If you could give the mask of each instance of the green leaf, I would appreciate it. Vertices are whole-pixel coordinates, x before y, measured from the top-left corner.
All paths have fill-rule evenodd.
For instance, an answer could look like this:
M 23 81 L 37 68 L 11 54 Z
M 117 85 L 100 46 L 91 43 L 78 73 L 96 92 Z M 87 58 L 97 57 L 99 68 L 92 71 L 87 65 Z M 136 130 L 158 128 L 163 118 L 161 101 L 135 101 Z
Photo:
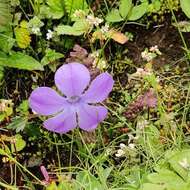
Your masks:
M 13 118 L 11 123 L 5 128 L 9 129 L 16 130 L 17 133 L 21 131 L 23 131 L 26 126 L 28 122 L 28 119 L 26 117 L 22 117 L 18 116 L 14 118 Z
M 21 135 L 19 134 L 18 134 L 14 136 L 15 140 L 15 144 L 11 144 L 11 148 L 12 152 L 16 152 L 17 151 L 18 152 L 24 149 L 26 145 L 26 142 L 23 140 Z M 16 147 L 16 151 L 15 149 Z
M 146 12 L 148 8 L 148 4 L 147 0 L 143 1 L 140 5 L 134 6 L 128 18 L 128 20 L 133 21 L 140 19 Z
M 138 190 L 166 190 L 165 186 L 157 184 L 148 183 L 144 183 L 140 189 Z
M 79 36 L 83 34 L 88 31 L 88 24 L 85 22 L 87 21 L 81 20 L 76 22 L 72 25 L 74 26 L 64 25 L 59 25 L 55 30 L 57 31 L 58 35 L 70 35 Z
M 0 28 L 4 28 L 6 31 L 7 26 L 10 25 L 11 21 L 12 21 L 12 17 L 10 8 L 10 4 L 9 0 L 1 0 L 0 3 Z
M 5 150 L 1 148 L 0 149 L 0 155 L 6 155 L 7 154 Z
M 56 51 L 51 49 L 47 49 L 46 52 L 45 56 L 42 58 L 41 63 L 43 66 L 48 65 L 48 64 L 53 62 L 57 60 L 58 59 L 62 58 L 65 56 L 61 53 L 57 52 Z
M 78 188 L 76 189 L 80 189 L 80 187 L 86 189 L 94 190 L 99 189 L 97 190 L 102 189 L 104 189 L 97 178 L 92 175 L 87 171 L 82 171 L 78 173 L 76 179 Z M 79 185 L 80 184 L 82 185 Z
M 50 9 L 49 10 L 50 12 L 48 13 L 52 15 L 50 16 L 54 19 L 61 19 L 59 18 L 63 17 L 64 13 L 64 8 L 63 1 L 61 0 L 47 0 L 47 3 Z
M 72 0 L 64 0 L 66 11 L 69 15 L 71 15 L 77 10 L 88 10 L 88 5 L 86 1 L 87 0 L 74 0 L 76 1 Z
M 167 157 L 168 161 L 173 169 L 185 180 L 187 180 L 190 173 L 189 171 L 190 161 L 190 151 L 189 149 L 185 149 L 187 150 L 176 151 L 172 153 L 168 154 L 166 154 L 166 159 Z M 184 168 L 181 163 L 185 162 L 186 161 L 187 163 L 187 168 Z
M 120 2 L 119 11 L 120 15 L 124 18 L 126 18 L 130 11 L 133 5 L 132 2 L 132 0 L 121 0 Z
M 11 30 L 7 30 L 7 31 L 0 33 L 0 50 L 1 50 L 6 53 L 8 53 L 12 48 L 15 42 L 15 39 L 13 39 L 13 32 Z
M 106 19 L 108 22 L 119 22 L 124 20 L 121 16 L 118 9 L 113 9 L 107 14 Z
M 180 0 L 180 4 L 183 12 L 185 13 L 188 18 L 190 18 L 190 1 L 188 0 Z
M 28 29 L 27 26 L 28 23 L 27 22 L 23 20 L 24 21 L 21 21 L 20 25 L 15 28 L 14 31 L 16 39 L 16 41 L 19 47 L 23 49 L 27 48 L 30 44 L 31 40 L 30 34 Z
M 8 55 L 0 53 L 0 66 L 10 67 L 15 68 L 27 70 L 43 70 L 43 66 L 36 60 L 32 57 L 20 52 L 12 52 L 12 54 L 10 55 Z

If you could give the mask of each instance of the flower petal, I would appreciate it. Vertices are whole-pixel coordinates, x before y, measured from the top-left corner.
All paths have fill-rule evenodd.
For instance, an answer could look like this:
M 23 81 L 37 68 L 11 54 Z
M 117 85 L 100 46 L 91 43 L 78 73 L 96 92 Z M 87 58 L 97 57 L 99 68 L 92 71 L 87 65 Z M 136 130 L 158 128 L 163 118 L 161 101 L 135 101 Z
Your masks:
M 44 122 L 44 127 L 49 130 L 55 132 L 59 133 L 63 134 L 61 133 L 66 133 L 71 130 L 75 128 L 76 126 L 77 128 L 76 114 L 77 113 L 72 111 L 66 110 L 65 111 L 61 113 L 56 116 L 49 119 Z
M 74 96 L 78 96 L 82 93 L 89 83 L 90 79 L 90 74 L 87 68 L 83 65 L 79 63 L 75 62 L 67 64 L 66 64 L 60 67 L 55 74 L 55 83 L 59 90 L 64 94 L 69 97 Z
M 31 94 L 29 98 L 29 104 L 32 110 L 33 110 L 39 114 L 44 115 L 51 115 L 57 113 L 63 109 L 67 104 L 67 103 L 64 97 L 61 97 L 57 92 L 52 89 L 48 87 L 38 87 L 40 88 L 36 88 Z
M 104 120 L 107 114 L 107 109 L 105 107 L 101 106 L 94 106 L 86 104 L 84 104 L 80 106 L 78 113 L 78 117 L 79 127 L 84 130 L 89 131 L 90 131 L 96 128 L 98 124 L 99 123 Z
M 84 93 L 83 98 L 85 102 L 90 103 L 96 103 L 101 102 L 107 98 L 113 87 L 114 81 L 112 77 L 109 73 L 106 72 L 99 75 L 93 80 L 88 90 Z

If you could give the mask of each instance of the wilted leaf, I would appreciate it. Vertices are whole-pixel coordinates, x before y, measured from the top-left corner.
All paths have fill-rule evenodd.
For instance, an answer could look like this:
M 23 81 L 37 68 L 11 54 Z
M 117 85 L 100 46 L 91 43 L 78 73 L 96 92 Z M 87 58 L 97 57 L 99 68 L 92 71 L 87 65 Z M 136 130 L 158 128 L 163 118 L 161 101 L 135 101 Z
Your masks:
M 109 33 L 110 38 L 111 38 L 115 41 L 121 44 L 125 44 L 128 40 L 127 36 L 122 33 L 118 31 L 112 30 L 110 30 Z

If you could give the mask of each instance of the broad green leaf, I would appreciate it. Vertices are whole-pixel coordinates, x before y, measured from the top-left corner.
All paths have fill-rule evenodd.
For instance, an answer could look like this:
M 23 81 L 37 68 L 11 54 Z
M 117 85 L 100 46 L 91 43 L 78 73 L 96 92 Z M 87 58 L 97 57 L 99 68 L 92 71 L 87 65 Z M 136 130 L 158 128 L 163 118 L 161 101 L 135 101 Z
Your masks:
M 103 188 L 98 179 L 87 171 L 83 171 L 79 172 L 76 178 L 76 179 L 78 186 L 77 190 L 81 189 L 82 188 L 86 189 L 95 190 L 103 189 Z M 81 186 L 79 185 L 80 183 L 81 185 Z
M 11 144 L 11 148 L 12 152 L 18 152 L 24 149 L 26 145 L 26 142 L 23 140 L 21 135 L 19 134 L 17 134 L 14 136 L 15 140 L 15 144 Z M 16 151 L 15 149 L 16 147 Z
M 56 51 L 51 49 L 47 49 L 46 52 L 46 53 L 42 60 L 41 59 L 41 63 L 43 66 L 48 65 L 48 64 L 53 62 L 57 60 L 58 59 L 62 58 L 65 56 L 61 53 L 57 52 Z
M 124 18 L 126 18 L 130 11 L 133 5 L 132 2 L 132 0 L 121 0 L 120 2 L 119 11 L 120 15 Z
M 56 29 L 56 30 L 59 36 L 60 35 L 70 35 L 79 36 L 83 34 L 88 31 L 88 25 L 85 21 L 81 20 L 76 22 L 72 25 L 74 26 L 64 25 L 59 25 Z
M 84 11 L 88 9 L 88 5 L 86 1 L 87 0 L 74 0 L 76 1 L 72 0 L 64 0 L 66 11 L 70 16 L 77 10 L 84 10 Z
M 128 20 L 133 21 L 140 19 L 146 12 L 148 8 L 148 3 L 146 0 L 144 1 L 139 5 L 133 7 L 130 14 L 129 15 Z
M 140 189 L 138 190 L 166 190 L 166 187 L 163 185 L 148 183 L 144 183 Z
M 168 160 L 168 161 L 173 169 L 185 180 L 187 180 L 189 175 L 190 175 L 189 169 L 190 167 L 190 151 L 189 149 L 185 149 L 187 150 L 176 151 L 173 153 L 167 154 L 166 157 Z M 185 165 L 187 165 L 187 168 L 185 168 Z M 183 166 L 184 163 L 184 168 Z
M 118 9 L 113 9 L 107 14 L 106 19 L 108 22 L 118 22 L 123 21 L 123 19 L 120 14 Z
M 148 175 L 148 177 L 147 177 L 150 182 L 156 184 L 173 184 L 177 186 L 181 184 L 181 186 L 184 182 L 183 179 L 178 176 L 177 174 L 172 171 L 165 169 L 161 169 L 163 170 L 158 171 L 158 173 L 153 173 Z
M 20 69 L 29 70 L 43 70 L 43 66 L 36 60 L 32 57 L 20 52 L 12 52 L 12 54 L 10 55 L 2 55 L 2 53 L 0 53 L 0 66 L 16 68 Z
M 185 13 L 188 18 L 190 18 L 190 1 L 188 0 L 180 0 L 180 4 L 183 12 Z
M 52 15 L 50 16 L 54 19 L 60 19 L 64 14 L 64 8 L 63 1 L 61 0 L 47 0 L 47 4 L 48 4 L 50 9 L 49 10 L 50 12 L 48 13 Z

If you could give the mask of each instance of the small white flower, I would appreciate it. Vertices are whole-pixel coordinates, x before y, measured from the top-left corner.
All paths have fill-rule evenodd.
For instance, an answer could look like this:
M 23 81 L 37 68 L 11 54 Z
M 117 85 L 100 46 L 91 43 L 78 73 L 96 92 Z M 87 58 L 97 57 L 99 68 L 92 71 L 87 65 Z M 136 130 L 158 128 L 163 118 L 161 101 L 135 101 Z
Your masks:
M 190 166 L 190 165 L 187 160 L 187 158 L 184 158 L 183 160 L 178 163 L 185 169 L 188 169 Z
M 150 49 L 150 51 L 155 53 L 159 55 L 161 55 L 162 54 L 158 48 L 158 46 L 156 45 L 151 47 L 150 47 L 149 51 Z
M 109 26 L 106 22 L 105 26 L 103 26 L 101 27 L 101 31 L 103 34 L 108 32 L 109 30 Z
M 152 60 L 154 57 L 155 59 L 155 54 L 151 52 L 149 52 L 146 50 L 141 53 L 141 57 L 148 62 Z
M 125 151 L 121 149 L 119 149 L 115 155 L 117 157 L 121 157 L 125 155 Z
M 131 141 L 139 139 L 139 136 L 133 136 L 132 134 L 128 134 L 129 140 L 128 138 L 128 143 L 129 145 Z
M 48 33 L 46 35 L 46 39 L 49 40 L 53 37 L 53 31 L 52 31 L 48 29 Z
M 40 28 L 38 27 L 32 27 L 31 31 L 32 31 L 33 34 L 39 34 L 40 32 Z
M 94 17 L 94 15 L 88 15 L 87 18 L 86 18 L 90 25 L 100 26 L 98 25 L 103 22 L 103 19 L 97 18 L 99 17 Z
M 137 68 L 137 71 L 131 75 L 134 77 L 142 77 L 147 76 L 153 74 L 149 71 L 144 70 L 146 69 L 141 68 Z
M 103 59 L 97 60 L 97 62 L 98 62 L 96 66 L 96 67 L 101 70 L 105 69 L 107 66 L 107 64 L 105 60 Z
M 120 143 L 119 147 L 120 145 L 120 149 L 125 149 L 127 147 L 124 143 Z
M 131 149 L 134 149 L 135 148 L 135 144 L 131 143 L 127 146 Z
M 144 120 L 142 119 L 138 121 L 137 124 L 136 128 L 141 129 L 141 130 L 145 128 L 149 123 L 147 120 Z

